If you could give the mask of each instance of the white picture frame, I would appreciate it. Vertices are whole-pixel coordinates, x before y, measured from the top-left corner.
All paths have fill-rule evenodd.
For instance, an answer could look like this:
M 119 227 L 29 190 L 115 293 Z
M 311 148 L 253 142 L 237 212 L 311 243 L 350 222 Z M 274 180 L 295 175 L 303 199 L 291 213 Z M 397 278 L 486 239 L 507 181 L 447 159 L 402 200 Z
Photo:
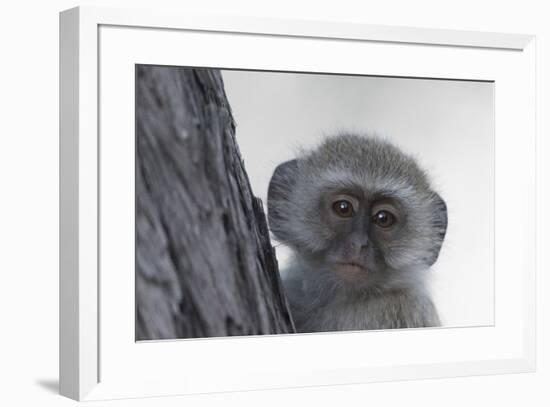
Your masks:
M 60 14 L 60 393 L 75 400 L 90 400 L 354 383 L 377 381 L 535 371 L 535 37 L 528 35 L 472 32 L 323 22 L 173 13 L 155 10 L 123 10 L 80 6 Z M 133 240 L 133 214 L 116 216 L 133 210 L 132 154 L 131 150 L 133 104 L 121 106 L 117 97 L 133 99 L 133 78 L 120 81 L 136 63 L 270 69 L 334 72 L 394 76 L 495 80 L 495 324 L 489 327 L 451 328 L 304 335 L 289 335 L 136 343 L 133 337 Z M 384 58 L 373 58 L 368 66 L 351 54 L 358 49 Z M 302 52 L 313 43 L 322 45 L 333 56 L 327 59 L 318 51 Z M 247 52 L 229 52 L 221 56 L 211 52 L 215 47 Z M 510 213 L 521 213 L 521 222 L 510 222 Z M 175 51 L 184 43 L 191 57 Z M 510 200 L 507 185 L 514 184 L 514 200 Z M 102 89 L 110 90 L 112 98 L 107 100 Z M 102 273 L 104 267 L 121 273 Z M 113 134 L 118 137 L 103 138 L 100 134 Z M 325 349 L 339 349 L 327 355 Z M 269 48 L 269 55 L 260 48 Z

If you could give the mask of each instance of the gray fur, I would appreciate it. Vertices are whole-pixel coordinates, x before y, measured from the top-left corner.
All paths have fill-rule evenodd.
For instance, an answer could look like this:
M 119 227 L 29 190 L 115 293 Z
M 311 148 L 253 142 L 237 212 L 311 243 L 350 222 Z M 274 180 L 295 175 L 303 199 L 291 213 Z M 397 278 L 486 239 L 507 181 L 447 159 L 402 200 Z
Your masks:
M 437 259 L 447 228 L 447 211 L 445 203 L 431 187 L 426 174 L 413 159 L 388 142 L 375 138 L 346 134 L 326 139 L 319 147 L 277 167 L 270 182 L 268 197 L 268 216 L 271 229 L 278 240 L 292 248 L 295 255 L 284 280 L 294 320 L 299 332 L 309 332 L 439 326 L 440 321 L 427 289 L 428 269 Z M 330 209 L 331 200 L 340 193 L 356 198 L 358 210 L 351 220 L 335 218 Z M 396 225 L 388 231 L 377 227 L 372 219 L 372 210 L 387 201 L 398 215 Z M 353 268 L 337 266 L 342 262 L 353 262 Z

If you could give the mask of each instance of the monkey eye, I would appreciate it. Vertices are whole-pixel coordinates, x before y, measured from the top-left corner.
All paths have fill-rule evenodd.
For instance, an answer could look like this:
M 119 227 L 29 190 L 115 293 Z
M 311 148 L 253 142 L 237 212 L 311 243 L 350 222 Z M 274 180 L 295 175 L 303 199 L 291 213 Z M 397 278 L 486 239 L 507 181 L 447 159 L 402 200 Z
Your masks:
M 344 218 L 348 218 L 352 217 L 354 213 L 353 206 L 351 202 L 346 200 L 339 200 L 335 202 L 334 203 L 332 207 L 335 213 L 340 217 Z
M 373 217 L 373 222 L 378 226 L 382 228 L 388 228 L 392 226 L 395 222 L 396 221 L 396 217 L 390 212 L 385 210 L 379 210 Z

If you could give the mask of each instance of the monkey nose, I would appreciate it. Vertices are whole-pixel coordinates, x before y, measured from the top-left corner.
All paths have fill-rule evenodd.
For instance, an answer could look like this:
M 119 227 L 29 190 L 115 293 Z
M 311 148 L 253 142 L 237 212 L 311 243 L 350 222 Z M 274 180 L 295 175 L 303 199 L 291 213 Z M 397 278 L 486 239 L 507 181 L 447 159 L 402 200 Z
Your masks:
M 367 240 L 362 240 L 360 241 L 356 241 L 351 244 L 353 249 L 357 251 L 359 251 L 367 249 L 369 245 Z

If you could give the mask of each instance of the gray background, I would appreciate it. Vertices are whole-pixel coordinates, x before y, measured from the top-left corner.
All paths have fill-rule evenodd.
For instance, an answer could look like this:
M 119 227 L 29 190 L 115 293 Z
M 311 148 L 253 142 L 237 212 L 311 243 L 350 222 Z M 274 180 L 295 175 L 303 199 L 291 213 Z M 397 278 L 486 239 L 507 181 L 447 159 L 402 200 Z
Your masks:
M 493 83 L 464 81 L 284 73 L 223 70 L 225 87 L 237 124 L 236 134 L 254 192 L 266 202 L 267 187 L 274 168 L 281 162 L 292 158 L 303 148 L 315 147 L 324 136 L 343 130 L 381 136 L 389 139 L 417 159 L 430 175 L 435 189 L 445 198 L 448 208 L 449 224 L 446 239 L 438 262 L 434 265 L 431 289 L 444 326 L 492 325 L 494 315 L 494 217 L 493 213 L 494 199 L 493 165 L 494 161 Z M 275 242 L 280 266 L 284 268 L 289 250 Z

